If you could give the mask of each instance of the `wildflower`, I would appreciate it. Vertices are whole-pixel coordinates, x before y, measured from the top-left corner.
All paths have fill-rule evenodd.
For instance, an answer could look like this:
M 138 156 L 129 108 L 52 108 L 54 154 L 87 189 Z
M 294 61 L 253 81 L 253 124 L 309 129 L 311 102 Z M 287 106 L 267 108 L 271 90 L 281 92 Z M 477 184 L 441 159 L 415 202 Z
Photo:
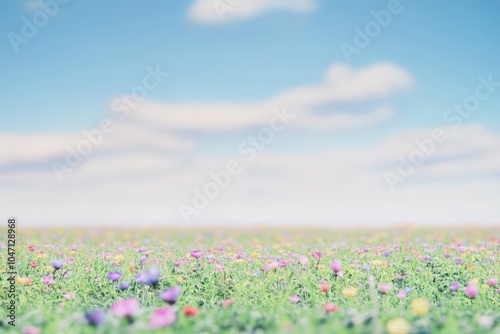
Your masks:
M 34 326 L 23 327 L 22 332 L 24 334 L 40 334 L 41 332 L 39 328 Z
M 109 279 L 113 282 L 115 282 L 119 280 L 122 276 L 123 275 L 119 272 L 118 271 L 114 271 L 114 272 L 107 273 L 109 274 L 107 275 Z
M 390 256 L 391 252 L 389 251 L 387 251 L 382 254 L 386 257 Z
M 77 246 L 75 245 L 71 245 L 70 248 L 72 251 L 76 251 L 77 250 Z
M 30 267 L 34 269 L 35 268 L 39 265 L 38 264 L 37 262 L 32 262 L 31 264 L 30 262 Z
M 35 250 L 35 246 L 34 245 L 30 245 L 29 247 L 28 245 L 28 249 L 31 251 L 34 251 Z
M 121 300 L 117 301 L 112 305 L 111 309 L 111 313 L 118 317 L 123 317 L 130 318 L 138 313 L 140 309 L 140 305 L 139 303 L 135 298 L 131 297 L 131 298 L 125 300 Z
M 464 287 L 464 292 L 466 293 L 468 297 L 472 298 L 476 298 L 478 294 L 478 289 L 477 285 L 470 283 L 469 283 L 465 289 Z
M 121 282 L 119 286 L 119 289 L 123 291 L 129 289 L 130 285 L 130 283 L 128 282 Z
M 222 302 L 222 306 L 225 307 L 227 307 L 233 304 L 234 303 L 234 299 L 232 298 L 225 300 Z
M 397 295 L 397 297 L 401 298 L 401 299 L 406 297 L 407 293 L 403 290 L 399 290 L 401 291 L 398 291 L 396 295 Z
M 312 253 L 311 256 L 315 258 L 320 259 L 322 257 L 322 253 L 318 251 L 316 251 Z
M 292 303 L 296 303 L 300 301 L 300 297 L 299 297 L 295 295 L 294 296 L 290 296 L 289 299 Z
M 299 260 L 300 264 L 304 266 L 308 264 L 309 260 L 309 258 L 307 256 L 303 255 L 302 254 L 299 258 Z
M 423 315 L 428 312 L 429 308 L 430 308 L 430 304 L 426 299 L 422 298 L 416 298 L 411 302 L 410 306 L 413 312 L 417 314 L 418 315 Z
M 185 306 L 184 309 L 184 315 L 191 317 L 193 317 L 199 314 L 199 310 L 196 307 L 192 306 Z
M 327 293 L 330 289 L 331 288 L 330 285 L 329 285 L 325 283 L 324 283 L 320 285 L 319 288 L 322 292 Z
M 384 284 L 379 284 L 378 287 L 379 291 L 383 294 L 384 294 L 388 293 L 391 289 L 392 288 L 392 284 L 388 283 Z
M 491 278 L 487 278 L 486 281 L 490 286 L 495 287 L 498 283 L 499 279 L 497 277 L 493 277 Z
M 181 287 L 177 286 L 175 286 L 167 289 L 160 294 L 160 298 L 164 301 L 172 305 L 176 303 L 178 298 L 182 292 Z
M 331 313 L 333 313 L 339 310 L 339 307 L 336 305 L 332 303 L 325 303 L 323 306 L 326 312 Z
M 352 287 L 347 287 L 343 289 L 342 292 L 346 298 L 351 298 L 355 296 L 358 292 L 358 288 Z
M 451 284 L 450 289 L 452 291 L 457 291 L 459 289 L 460 285 L 460 283 L 459 282 L 455 282 Z
M 200 250 L 194 250 L 191 252 L 191 256 L 197 259 L 201 257 L 203 254 L 204 253 Z
M 490 329 L 493 325 L 495 321 L 493 317 L 489 316 L 482 316 L 477 320 L 479 325 L 486 329 Z
M 43 279 L 42 280 L 45 284 L 50 285 L 56 284 L 55 280 L 53 279 L 51 279 L 53 278 L 49 276 L 45 276 L 41 278 Z
M 330 266 L 331 268 L 334 272 L 334 273 L 338 274 L 341 270 L 342 269 L 342 265 L 341 261 L 337 260 L 333 262 L 332 262 Z
M 66 299 L 71 300 L 75 297 L 75 293 L 66 293 L 64 296 Z
M 272 261 L 268 264 L 267 269 L 267 270 L 271 271 L 275 270 L 279 267 L 279 263 L 278 262 L 274 260 L 275 261 Z
M 177 318 L 177 315 L 173 307 L 165 307 L 157 310 L 152 314 L 150 321 L 150 326 L 152 329 L 156 329 L 172 325 L 176 322 Z
M 97 326 L 101 324 L 105 321 L 105 315 L 104 311 L 100 310 L 101 309 L 97 309 L 89 313 L 86 313 L 84 316 L 88 324 L 93 326 Z
M 124 258 L 123 254 L 116 254 L 118 255 L 114 256 L 114 261 L 118 263 L 122 262 L 124 259 Z
M 157 284 L 162 273 L 161 270 L 156 267 L 151 267 L 148 269 L 143 271 L 134 277 L 137 283 L 140 284 L 151 285 L 155 285 Z
M 63 261 L 61 260 L 53 260 L 51 261 L 52 267 L 56 270 L 57 270 L 61 269 L 63 265 Z
M 16 283 L 19 285 L 30 285 L 32 283 L 32 279 L 28 277 L 21 277 L 17 276 L 16 279 Z
M 410 329 L 410 325 L 405 319 L 401 318 L 395 318 L 390 320 L 389 320 L 386 325 L 387 332 L 390 334 L 406 334 L 408 333 Z
M 463 262 L 462 259 L 458 258 L 456 259 L 455 260 L 456 265 L 457 264 L 461 264 Z

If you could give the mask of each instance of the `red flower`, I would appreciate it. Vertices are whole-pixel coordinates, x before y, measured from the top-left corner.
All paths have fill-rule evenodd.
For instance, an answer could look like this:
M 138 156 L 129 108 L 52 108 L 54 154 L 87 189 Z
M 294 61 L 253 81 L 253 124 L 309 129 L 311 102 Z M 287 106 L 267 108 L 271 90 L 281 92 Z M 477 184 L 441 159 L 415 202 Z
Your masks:
M 184 313 L 186 316 L 193 317 L 197 315 L 198 315 L 199 311 L 196 307 L 192 306 L 185 306 L 184 309 Z
M 330 286 L 330 285 L 323 283 L 325 284 L 320 285 L 319 288 L 321 291 L 325 293 L 329 291 L 331 287 Z

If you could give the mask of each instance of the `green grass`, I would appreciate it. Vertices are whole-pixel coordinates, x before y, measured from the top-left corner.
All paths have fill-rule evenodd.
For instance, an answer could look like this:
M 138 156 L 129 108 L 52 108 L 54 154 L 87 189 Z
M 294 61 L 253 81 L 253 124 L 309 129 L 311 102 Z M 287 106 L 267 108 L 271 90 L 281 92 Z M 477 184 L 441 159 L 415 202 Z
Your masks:
M 4 292 L 1 297 L 1 332 L 16 333 L 29 326 L 36 326 L 43 333 L 151 333 L 150 316 L 157 308 L 168 306 L 157 295 L 168 287 L 180 285 L 183 291 L 175 306 L 178 316 L 176 324 L 157 330 L 161 333 L 387 333 L 386 322 L 397 317 L 405 318 L 411 327 L 409 333 L 500 333 L 500 296 L 498 288 L 487 285 L 486 279 L 500 275 L 500 239 L 498 230 L 463 229 L 459 230 L 409 230 L 405 229 L 362 231 L 310 230 L 228 230 L 224 232 L 156 229 L 133 231 L 105 230 L 24 230 L 18 235 L 17 268 L 19 277 L 30 277 L 31 285 L 17 285 L 17 310 L 16 327 L 7 326 L 5 313 L 8 300 Z M 140 314 L 134 315 L 132 324 L 111 314 L 109 309 L 116 301 L 131 297 L 137 299 L 141 305 Z M 138 285 L 134 280 L 135 274 L 153 265 L 159 267 L 163 273 L 157 287 Z M 82 314 L 96 308 L 106 309 L 106 322 L 98 327 L 87 325 Z M 50 259 L 63 259 L 67 262 L 56 274 L 54 286 L 45 284 L 41 278 L 52 274 Z M 123 275 L 120 281 L 132 282 L 130 290 L 122 291 L 106 277 L 110 271 L 120 271 Z M 431 304 L 429 311 L 421 315 L 415 314 L 410 305 L 415 298 L 424 298 Z M 472 300 L 462 290 L 472 280 L 479 288 L 479 296 Z M 183 307 L 188 305 L 198 307 L 201 312 L 193 318 L 183 315 Z M 287 261 L 286 266 L 265 272 L 265 267 L 275 259 Z M 334 260 L 343 261 L 342 275 L 335 275 L 329 265 Z M 346 298 L 341 290 L 350 286 L 360 289 L 353 298 Z M 386 294 L 380 293 L 376 287 L 380 283 L 392 283 L 392 289 Z M 327 302 L 339 305 L 336 313 L 326 313 L 323 306 Z M 194 249 L 203 250 L 203 256 L 198 261 L 189 254 Z M 412 289 L 405 298 L 399 298 L 395 293 L 406 288 Z M 147 256 L 137 250 L 141 247 L 149 251 L 146 262 L 141 264 L 140 257 Z M 0 286 L 3 292 L 7 286 L 6 275 L 0 275 Z M 303 266 L 296 258 L 300 255 L 308 256 L 309 263 Z M 461 288 L 454 293 L 449 287 L 454 282 L 460 282 Z M 323 282 L 331 287 L 326 294 L 318 286 Z M 222 301 L 233 298 L 235 303 L 223 308 Z M 313 251 L 323 252 L 320 260 L 310 256 Z M 288 299 L 294 295 L 301 297 L 296 305 Z M 0 260 L 6 263 L 6 249 L 2 249 Z M 375 287 L 371 288 L 368 279 L 374 277 Z M 71 300 L 64 296 L 69 293 L 75 294 Z M 34 252 L 28 249 L 29 244 L 36 246 Z M 215 264 L 224 265 L 220 272 Z M 458 249 L 461 242 L 467 249 Z M 70 249 L 71 244 L 76 246 L 76 252 Z M 459 258 L 463 261 L 459 265 L 454 261 Z M 36 261 L 36 269 L 29 266 Z

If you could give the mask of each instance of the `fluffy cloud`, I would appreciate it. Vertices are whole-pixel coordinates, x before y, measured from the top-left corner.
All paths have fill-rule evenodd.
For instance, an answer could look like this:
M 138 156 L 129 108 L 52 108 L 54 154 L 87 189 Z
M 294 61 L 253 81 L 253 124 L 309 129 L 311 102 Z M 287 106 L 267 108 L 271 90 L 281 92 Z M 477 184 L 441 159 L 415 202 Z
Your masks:
M 196 0 L 191 6 L 188 11 L 188 18 L 194 22 L 206 24 L 214 24 L 249 19 L 271 10 L 283 10 L 299 12 L 309 12 L 315 10 L 317 6 L 315 0 Z

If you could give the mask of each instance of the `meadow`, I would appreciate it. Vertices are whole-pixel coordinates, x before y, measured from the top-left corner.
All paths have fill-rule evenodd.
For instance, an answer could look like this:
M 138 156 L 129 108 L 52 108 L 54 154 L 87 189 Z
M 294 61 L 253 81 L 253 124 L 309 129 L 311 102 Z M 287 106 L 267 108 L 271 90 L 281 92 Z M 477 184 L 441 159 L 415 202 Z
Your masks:
M 402 228 L 379 230 L 279 229 L 214 229 L 210 230 L 168 229 L 73 229 L 19 230 L 17 238 L 16 327 L 9 326 L 7 315 L 8 297 L 4 292 L 8 287 L 6 269 L 0 269 L 1 304 L 0 333 L 44 333 L 352 333 L 500 333 L 500 230 L 472 228 L 458 229 L 424 229 Z M 5 239 L 0 239 L 2 264 L 8 260 Z

